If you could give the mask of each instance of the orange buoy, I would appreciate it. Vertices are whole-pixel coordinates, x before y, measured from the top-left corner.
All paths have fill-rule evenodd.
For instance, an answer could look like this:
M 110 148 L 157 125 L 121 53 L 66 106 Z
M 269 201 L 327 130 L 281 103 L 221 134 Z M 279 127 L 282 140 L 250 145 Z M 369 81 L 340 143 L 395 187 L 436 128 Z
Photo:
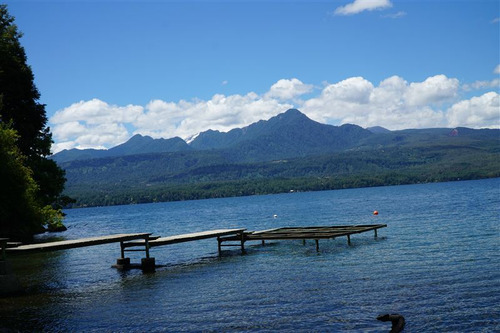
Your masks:
M 373 215 L 378 215 L 379 214 L 377 210 L 376 209 L 373 213 Z

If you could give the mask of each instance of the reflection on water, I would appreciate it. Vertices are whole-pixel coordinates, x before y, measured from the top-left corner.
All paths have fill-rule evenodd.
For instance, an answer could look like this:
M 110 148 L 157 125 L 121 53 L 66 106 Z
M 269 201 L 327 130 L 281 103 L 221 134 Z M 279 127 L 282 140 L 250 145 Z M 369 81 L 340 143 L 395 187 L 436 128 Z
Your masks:
M 287 226 L 388 223 L 388 228 L 380 230 L 376 240 L 371 232 L 353 236 L 351 247 L 344 238 L 320 241 L 320 251 L 316 252 L 314 242 L 288 241 L 246 243 L 247 255 L 241 255 L 238 248 L 226 248 L 222 257 L 218 257 L 216 239 L 154 248 L 150 252 L 162 266 L 153 274 L 144 274 L 139 270 L 121 271 L 111 268 L 120 252 L 119 243 L 40 254 L 11 257 L 11 263 L 27 289 L 22 295 L 0 299 L 0 328 L 24 331 L 293 331 L 354 331 L 373 332 L 388 331 L 389 325 L 375 320 L 380 313 L 401 313 L 407 319 L 407 332 L 456 331 L 498 331 L 500 298 L 499 239 L 500 179 L 477 181 L 376 188 L 170 203 L 68 210 L 68 231 L 56 236 L 71 239 L 116 233 L 152 232 L 163 236 L 219 228 L 244 227 L 252 231 Z M 131 252 L 132 262 L 139 262 L 143 253 Z M 375 217 L 371 214 L 375 209 L 380 213 Z

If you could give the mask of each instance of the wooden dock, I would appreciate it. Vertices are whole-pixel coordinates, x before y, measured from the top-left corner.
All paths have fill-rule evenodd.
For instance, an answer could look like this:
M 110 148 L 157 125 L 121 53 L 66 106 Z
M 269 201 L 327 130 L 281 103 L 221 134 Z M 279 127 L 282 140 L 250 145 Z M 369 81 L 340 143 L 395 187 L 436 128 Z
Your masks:
M 266 240 L 286 240 L 297 239 L 305 241 L 306 240 L 315 240 L 316 244 L 316 250 L 319 251 L 319 239 L 333 239 L 339 237 L 346 236 L 347 238 L 348 244 L 351 244 L 351 235 L 370 231 L 374 230 L 374 236 L 378 237 L 377 230 L 388 226 L 385 224 L 376 224 L 374 225 L 355 225 L 333 226 L 290 227 L 278 228 L 252 232 L 245 232 L 242 236 L 232 237 L 228 237 L 218 238 L 220 250 L 221 243 L 231 241 L 240 241 L 242 244 L 247 241 L 261 241 L 264 245 Z
M 184 234 L 162 237 L 158 237 L 147 239 L 140 241 L 124 242 L 120 242 L 121 252 L 121 258 L 117 260 L 117 268 L 130 268 L 130 258 L 125 258 L 125 252 L 130 251 L 143 251 L 146 253 L 146 257 L 141 260 L 141 268 L 146 271 L 154 271 L 155 263 L 155 258 L 151 258 L 150 255 L 149 249 L 153 247 L 175 244 L 205 239 L 214 238 L 220 239 L 220 237 L 227 236 L 236 236 L 242 238 L 243 232 L 247 229 L 241 228 L 237 229 L 221 229 Z M 127 249 L 132 247 L 143 247 L 138 249 Z M 219 245 L 219 254 L 221 253 Z
M 240 234 L 247 229 L 241 228 L 239 229 L 221 229 L 206 231 L 177 235 L 164 237 L 160 237 L 149 241 L 149 248 L 160 246 L 180 243 L 198 240 L 218 237 L 232 235 Z M 146 241 L 142 240 L 142 241 L 125 242 L 123 245 L 124 248 L 139 246 L 144 246 Z
M 8 247 L 4 250 L 8 253 L 25 253 L 44 252 L 61 250 L 75 248 L 92 246 L 111 243 L 122 242 L 140 239 L 149 239 L 151 233 L 136 233 L 132 234 L 119 234 L 104 236 L 94 237 L 72 240 L 59 241 L 25 245 L 21 245 L 14 247 Z
M 91 246 L 120 242 L 121 256 L 117 261 L 116 268 L 131 268 L 130 259 L 125 257 L 125 251 L 140 251 L 145 252 L 145 257 L 141 261 L 141 268 L 146 271 L 155 269 L 155 258 L 150 258 L 150 248 L 193 241 L 212 238 L 217 238 L 219 256 L 223 246 L 239 246 L 244 254 L 246 241 L 261 241 L 263 245 L 268 240 L 281 240 L 302 239 L 304 243 L 308 238 L 316 241 L 316 250 L 319 251 L 319 240 L 346 236 L 349 244 L 351 244 L 351 235 L 367 232 L 373 230 L 376 238 L 378 229 L 386 227 L 386 224 L 375 224 L 373 225 L 316 226 L 306 227 L 289 227 L 247 232 L 245 228 L 227 229 L 218 229 L 163 237 L 153 236 L 149 233 L 120 234 L 71 240 L 24 245 L 13 243 L 7 247 L 7 239 L 0 239 L 2 259 L 5 259 L 5 254 L 44 252 Z

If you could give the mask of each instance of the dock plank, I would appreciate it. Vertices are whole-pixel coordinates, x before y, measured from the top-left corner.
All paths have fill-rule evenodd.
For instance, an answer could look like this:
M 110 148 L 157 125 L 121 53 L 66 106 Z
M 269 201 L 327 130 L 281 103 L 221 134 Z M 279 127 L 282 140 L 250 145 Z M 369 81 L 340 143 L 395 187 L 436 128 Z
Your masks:
M 22 245 L 12 248 L 7 248 L 6 253 L 27 253 L 51 251 L 61 250 L 75 248 L 91 246 L 111 243 L 128 241 L 147 238 L 152 233 L 134 233 L 132 234 L 119 234 L 104 236 L 94 237 L 72 240 L 68 240 L 51 242 L 34 244 Z
M 386 227 L 386 224 L 378 224 L 374 225 L 362 225 L 340 226 L 321 226 L 299 227 L 287 227 L 267 230 L 245 234 L 247 240 L 257 240 L 302 239 L 325 239 L 346 236 L 361 233 Z
M 221 229 L 198 232 L 192 233 L 161 237 L 155 240 L 148 241 L 149 247 L 153 247 L 166 245 L 187 242 L 197 240 L 220 237 L 222 236 L 235 235 L 239 234 L 245 231 L 245 228 L 241 228 L 237 229 Z M 142 241 L 133 241 L 122 244 L 124 248 L 138 246 L 144 246 L 146 242 Z

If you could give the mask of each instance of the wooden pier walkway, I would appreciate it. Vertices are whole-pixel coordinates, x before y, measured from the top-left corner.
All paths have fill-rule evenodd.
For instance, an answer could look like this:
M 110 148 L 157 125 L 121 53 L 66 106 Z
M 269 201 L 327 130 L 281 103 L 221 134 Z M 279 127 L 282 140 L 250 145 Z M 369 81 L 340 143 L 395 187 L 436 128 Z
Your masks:
M 149 233 L 120 234 L 71 240 L 25 245 L 12 244 L 12 247 L 7 246 L 7 239 L 0 239 L 2 259 L 5 259 L 5 254 L 44 252 L 91 246 L 120 242 L 121 256 L 117 261 L 116 268 L 130 268 L 130 258 L 125 258 L 125 251 L 140 251 L 145 252 L 145 257 L 141 261 L 141 269 L 146 270 L 155 270 L 155 258 L 150 258 L 150 248 L 211 238 L 217 238 L 219 256 L 223 246 L 239 246 L 244 254 L 246 241 L 261 241 L 263 245 L 268 240 L 279 240 L 302 239 L 305 245 L 305 240 L 311 239 L 316 241 L 316 250 L 319 251 L 319 240 L 346 236 L 349 244 L 351 244 L 351 235 L 370 231 L 374 231 L 376 238 L 378 229 L 386 227 L 386 224 L 375 224 L 372 225 L 316 226 L 308 227 L 288 227 L 257 231 L 246 232 L 244 228 L 228 229 L 220 229 L 162 237 L 153 236 Z
M 240 234 L 247 229 L 241 228 L 239 229 L 221 229 L 206 231 L 177 235 L 164 237 L 160 237 L 149 241 L 149 248 L 153 247 L 179 243 L 218 237 L 230 235 Z M 123 244 L 124 248 L 139 246 L 144 246 L 146 241 L 142 240 L 142 241 L 127 242 Z
M 8 247 L 4 250 L 8 253 L 24 253 L 43 252 L 60 250 L 83 247 L 92 246 L 111 243 L 122 242 L 140 239 L 148 239 L 152 233 L 135 233 L 133 234 L 118 234 L 105 236 L 93 237 L 73 240 L 69 240 L 23 245 L 21 245 L 14 247 Z
M 224 246 L 220 243 L 231 241 L 237 241 L 241 242 L 242 250 L 244 250 L 243 245 L 244 241 L 254 241 L 261 240 L 263 245 L 266 240 L 283 240 L 300 239 L 304 241 L 309 239 L 315 240 L 316 244 L 316 250 L 319 251 L 319 239 L 333 239 L 339 237 L 346 236 L 347 238 L 348 244 L 351 244 L 351 235 L 367 232 L 373 230 L 374 232 L 374 236 L 378 237 L 377 230 L 388 226 L 385 224 L 375 224 L 373 225 L 355 225 L 333 226 L 290 227 L 278 228 L 260 231 L 250 232 L 246 232 L 239 236 L 218 238 L 219 246 Z
M 116 268 L 126 268 L 130 267 L 130 258 L 125 258 L 125 252 L 130 251 L 143 251 L 146 253 L 146 257 L 141 260 L 141 269 L 148 271 L 153 271 L 155 266 L 155 258 L 151 258 L 150 255 L 149 249 L 153 247 L 182 243 L 192 241 L 212 238 L 216 238 L 218 239 L 223 236 L 227 236 L 242 235 L 246 229 L 242 228 L 237 229 L 221 229 L 184 234 L 164 237 L 157 237 L 141 240 L 143 241 L 120 242 L 121 252 L 121 258 L 117 260 Z M 127 249 L 132 247 L 144 247 L 141 249 Z M 219 248 L 219 255 L 220 253 L 220 246 Z

